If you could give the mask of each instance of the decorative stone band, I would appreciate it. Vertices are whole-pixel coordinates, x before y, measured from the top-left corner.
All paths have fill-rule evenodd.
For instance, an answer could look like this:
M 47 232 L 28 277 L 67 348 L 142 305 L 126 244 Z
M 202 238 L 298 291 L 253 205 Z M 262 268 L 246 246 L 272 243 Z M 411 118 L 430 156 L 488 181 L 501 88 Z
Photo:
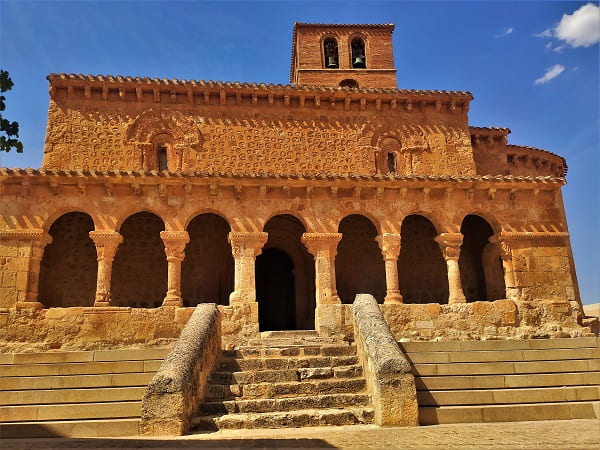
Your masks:
M 354 325 L 354 332 L 358 353 L 367 381 L 367 385 L 373 400 L 375 412 L 375 424 L 380 425 L 398 425 L 405 426 L 418 425 L 418 407 L 414 377 L 411 372 L 411 365 L 399 347 L 383 316 L 375 298 L 368 294 L 358 294 L 352 306 Z
M 24 229 L 22 230 L 8 230 L 0 231 L 0 240 L 7 240 L 30 241 L 36 241 L 44 246 L 52 242 L 52 237 L 40 229 Z
M 564 240 L 569 238 L 569 232 L 504 232 L 504 231 L 500 233 L 500 238 L 508 241 L 517 240 Z

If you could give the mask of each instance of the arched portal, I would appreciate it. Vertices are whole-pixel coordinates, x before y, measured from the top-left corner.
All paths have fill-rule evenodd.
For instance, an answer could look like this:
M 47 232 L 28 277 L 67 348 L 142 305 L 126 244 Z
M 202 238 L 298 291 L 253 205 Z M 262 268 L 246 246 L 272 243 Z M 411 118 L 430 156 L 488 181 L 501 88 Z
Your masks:
M 53 240 L 45 249 L 40 266 L 39 291 L 40 301 L 47 307 L 93 306 L 95 296 L 97 272 L 97 255 L 95 246 L 88 233 L 94 230 L 94 223 L 89 215 L 77 211 L 60 216 L 51 226 L 49 232 Z
M 361 215 L 349 215 L 342 220 L 337 231 L 343 235 L 338 247 L 338 251 L 335 263 L 337 291 L 342 303 L 353 303 L 356 294 L 363 293 L 372 294 L 380 303 L 384 301 L 386 292 L 385 269 L 383 257 L 375 239 L 378 233 L 374 224 L 367 218 Z
M 500 299 L 505 297 L 504 273 L 499 251 L 496 245 L 490 243 L 489 239 L 493 234 L 493 229 L 486 220 L 476 215 L 468 215 L 464 218 L 461 228 L 463 239 L 459 261 L 459 265 L 463 291 L 467 301 L 479 301 Z
M 182 295 L 185 306 L 195 306 L 200 303 L 207 303 L 211 302 L 227 306 L 230 293 L 233 291 L 234 281 L 234 262 L 230 246 L 227 240 L 230 227 L 226 220 L 215 214 L 203 214 L 194 218 L 187 227 L 190 240 L 185 249 L 185 257 L 182 264 Z
M 411 215 L 406 217 L 402 223 L 401 232 L 401 247 L 398 262 L 399 288 L 405 303 L 447 303 L 449 294 L 447 270 L 447 266 L 441 253 L 438 243 L 434 240 L 437 234 L 435 227 L 428 219 L 420 215 Z
M 315 292 L 314 277 L 314 260 L 305 247 L 301 242 L 302 235 L 305 231 L 303 224 L 296 218 L 290 215 L 278 215 L 269 220 L 263 230 L 268 233 L 268 239 L 261 253 L 256 260 L 256 293 L 259 306 L 259 318 L 260 330 L 314 329 Z
M 119 247 L 115 256 L 112 271 L 112 281 L 111 285 L 112 299 L 111 303 L 115 306 L 146 307 L 160 307 L 167 291 L 167 264 L 164 244 L 159 233 L 164 230 L 164 223 L 158 216 L 147 212 L 141 212 L 128 217 L 121 227 L 120 232 L 123 237 L 123 242 Z

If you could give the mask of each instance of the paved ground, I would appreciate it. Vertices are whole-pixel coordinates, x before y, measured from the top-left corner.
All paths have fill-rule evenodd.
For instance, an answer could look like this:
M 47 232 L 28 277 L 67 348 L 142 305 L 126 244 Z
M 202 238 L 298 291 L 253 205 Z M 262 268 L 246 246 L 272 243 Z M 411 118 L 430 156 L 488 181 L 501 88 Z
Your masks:
M 140 448 L 147 449 L 155 448 L 164 449 L 213 448 L 236 449 L 242 448 L 315 449 L 470 449 L 600 449 L 600 420 L 571 420 L 483 424 L 463 424 L 405 428 L 379 428 L 372 426 L 356 426 L 269 430 L 249 430 L 206 433 L 168 439 L 161 438 L 75 439 L 36 439 L 0 440 L 0 449 L 37 449 L 111 448 L 120 449 Z

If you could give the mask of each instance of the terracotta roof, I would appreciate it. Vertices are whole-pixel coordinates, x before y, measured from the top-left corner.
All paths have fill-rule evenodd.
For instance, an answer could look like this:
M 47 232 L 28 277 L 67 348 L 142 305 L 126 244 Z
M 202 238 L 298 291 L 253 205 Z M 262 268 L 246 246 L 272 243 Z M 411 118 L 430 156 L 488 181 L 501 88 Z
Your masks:
M 60 74 L 49 74 L 46 79 L 51 82 L 61 81 L 70 82 L 84 82 L 118 84 L 123 83 L 134 83 L 150 85 L 191 87 L 226 88 L 241 88 L 267 91 L 274 89 L 279 89 L 297 93 L 318 91 L 325 92 L 339 92 L 348 91 L 355 92 L 409 95 L 415 96 L 442 95 L 466 97 L 467 100 L 472 100 L 473 96 L 469 91 L 426 90 L 359 88 L 312 86 L 297 86 L 289 84 L 270 84 L 252 82 L 226 81 L 192 80 L 125 76 L 119 75 L 91 75 L 58 73 Z
M 469 126 L 469 129 L 472 135 L 475 132 L 498 132 L 506 135 L 511 133 L 511 131 L 509 128 L 497 127 L 483 127 Z
M 217 178 L 250 179 L 297 180 L 333 180 L 378 181 L 437 181 L 460 182 L 492 181 L 497 182 L 525 182 L 564 183 L 564 177 L 542 176 L 485 175 L 467 176 L 443 175 L 439 176 L 427 175 L 390 175 L 328 174 L 303 175 L 297 173 L 279 174 L 272 172 L 261 171 L 257 173 L 247 173 L 196 171 L 179 171 L 175 172 L 163 171 L 139 171 L 129 170 L 125 171 L 115 170 L 102 171 L 90 170 L 57 170 L 53 169 L 13 168 L 0 167 L 0 176 L 7 177 L 13 176 L 17 177 L 28 176 L 80 176 L 93 178 L 98 177 L 140 177 L 181 179 L 186 178 Z

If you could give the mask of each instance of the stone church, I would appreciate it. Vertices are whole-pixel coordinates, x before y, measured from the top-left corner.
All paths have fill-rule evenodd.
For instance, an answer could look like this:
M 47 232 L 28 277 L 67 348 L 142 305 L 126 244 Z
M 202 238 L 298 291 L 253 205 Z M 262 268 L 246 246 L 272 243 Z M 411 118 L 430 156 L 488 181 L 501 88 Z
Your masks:
M 578 337 L 591 334 L 582 312 L 561 190 L 568 170 L 564 158 L 543 149 L 508 143 L 509 128 L 471 126 L 468 116 L 471 92 L 398 89 L 392 46 L 393 25 L 294 24 L 289 85 L 96 75 L 49 74 L 50 99 L 42 168 L 0 169 L 0 350 L 8 352 L 86 350 L 173 345 L 198 305 L 218 304 L 220 348 L 233 349 L 256 341 L 270 332 L 309 330 L 318 338 L 352 342 L 356 325 L 351 306 L 358 294 L 372 294 L 396 341 L 448 341 Z

